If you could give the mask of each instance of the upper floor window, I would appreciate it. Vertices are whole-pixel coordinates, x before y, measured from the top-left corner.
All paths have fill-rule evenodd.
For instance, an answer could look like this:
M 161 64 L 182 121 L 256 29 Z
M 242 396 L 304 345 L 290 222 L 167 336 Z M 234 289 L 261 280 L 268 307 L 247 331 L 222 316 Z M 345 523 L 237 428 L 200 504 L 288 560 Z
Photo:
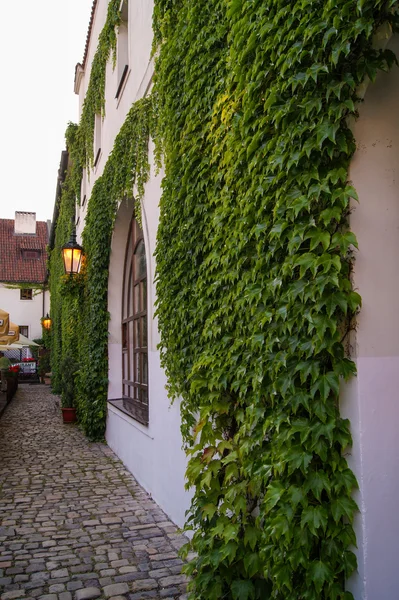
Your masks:
M 33 298 L 33 293 L 32 289 L 27 288 L 25 289 L 21 289 L 20 292 L 20 299 L 23 300 L 32 300 Z
M 118 85 L 116 94 L 116 98 L 119 98 L 123 89 L 124 83 L 126 79 L 129 67 L 129 41 L 128 28 L 129 6 L 128 0 L 122 0 L 121 5 L 121 18 L 118 32 L 117 47 L 117 67 Z
M 29 338 L 29 326 L 24 325 L 20 325 L 19 328 L 20 334 L 25 336 Z
M 26 259 L 40 259 L 41 255 L 41 254 L 40 250 L 23 250 L 23 258 Z
M 84 208 L 87 200 L 86 192 L 86 188 L 87 174 L 86 168 L 83 168 L 82 174 L 81 193 L 81 207 Z
M 102 125 L 102 115 L 97 113 L 95 116 L 94 140 L 94 166 L 96 166 L 99 160 L 101 152 L 101 147 Z

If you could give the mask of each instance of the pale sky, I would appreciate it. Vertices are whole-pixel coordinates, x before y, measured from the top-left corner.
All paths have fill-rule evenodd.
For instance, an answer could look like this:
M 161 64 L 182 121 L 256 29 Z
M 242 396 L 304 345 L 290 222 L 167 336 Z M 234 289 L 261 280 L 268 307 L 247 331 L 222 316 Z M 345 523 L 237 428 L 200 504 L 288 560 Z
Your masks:
M 78 97 L 73 92 L 75 64 L 82 61 L 86 37 L 93 0 L 0 0 L 0 61 L 1 69 L 0 104 L 0 218 L 13 218 L 16 210 L 37 212 L 37 220 L 52 219 L 58 170 L 61 152 L 65 148 L 64 135 L 68 121 L 78 121 Z

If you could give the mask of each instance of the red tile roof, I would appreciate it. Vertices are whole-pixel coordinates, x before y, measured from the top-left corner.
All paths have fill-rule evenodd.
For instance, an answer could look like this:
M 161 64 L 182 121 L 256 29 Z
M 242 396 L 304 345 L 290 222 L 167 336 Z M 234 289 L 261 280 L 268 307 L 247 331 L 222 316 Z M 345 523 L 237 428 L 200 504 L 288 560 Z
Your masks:
M 88 31 L 87 33 L 85 46 L 84 55 L 82 63 L 83 69 L 85 69 L 88 52 L 89 46 L 92 30 L 94 20 L 94 16 L 98 0 L 93 0 L 93 2 L 89 24 Z
M 36 235 L 14 235 L 14 220 L 8 219 L 0 219 L 0 282 L 24 283 L 41 283 L 45 282 L 47 273 L 47 256 L 46 247 L 48 243 L 48 231 L 46 222 L 36 222 Z M 41 259 L 34 259 L 24 258 L 23 254 L 23 250 L 41 250 Z

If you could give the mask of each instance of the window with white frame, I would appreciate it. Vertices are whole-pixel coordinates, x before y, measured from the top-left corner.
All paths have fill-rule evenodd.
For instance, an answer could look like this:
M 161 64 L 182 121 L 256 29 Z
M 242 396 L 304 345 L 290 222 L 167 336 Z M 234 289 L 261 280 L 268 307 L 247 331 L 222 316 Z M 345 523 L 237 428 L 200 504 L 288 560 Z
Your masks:
M 118 83 L 116 95 L 116 98 L 119 98 L 122 92 L 129 68 L 129 32 L 128 28 L 129 6 L 128 0 L 122 0 L 120 10 L 121 17 L 118 31 L 117 46 L 117 67 Z

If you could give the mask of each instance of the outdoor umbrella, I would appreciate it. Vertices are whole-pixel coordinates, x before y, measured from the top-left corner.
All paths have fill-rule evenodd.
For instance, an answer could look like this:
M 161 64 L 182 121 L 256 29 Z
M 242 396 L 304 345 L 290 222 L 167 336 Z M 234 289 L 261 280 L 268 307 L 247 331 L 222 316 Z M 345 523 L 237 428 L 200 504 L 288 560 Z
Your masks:
M 0 310 L 0 336 L 7 335 L 9 330 L 9 313 L 1 309 Z
M 19 332 L 19 326 L 11 322 L 10 321 L 8 333 L 7 335 L 0 336 L 0 346 L 2 345 L 6 345 L 11 343 L 18 342 L 19 340 L 20 333 Z
M 13 342 L 15 343 L 5 344 L 0 344 L 0 352 L 4 352 L 10 350 L 22 350 L 25 346 L 17 342 Z
M 39 347 L 40 345 L 36 343 L 32 340 L 20 333 L 19 335 L 19 339 L 17 343 L 17 344 L 22 346 L 23 347 L 32 346 Z

